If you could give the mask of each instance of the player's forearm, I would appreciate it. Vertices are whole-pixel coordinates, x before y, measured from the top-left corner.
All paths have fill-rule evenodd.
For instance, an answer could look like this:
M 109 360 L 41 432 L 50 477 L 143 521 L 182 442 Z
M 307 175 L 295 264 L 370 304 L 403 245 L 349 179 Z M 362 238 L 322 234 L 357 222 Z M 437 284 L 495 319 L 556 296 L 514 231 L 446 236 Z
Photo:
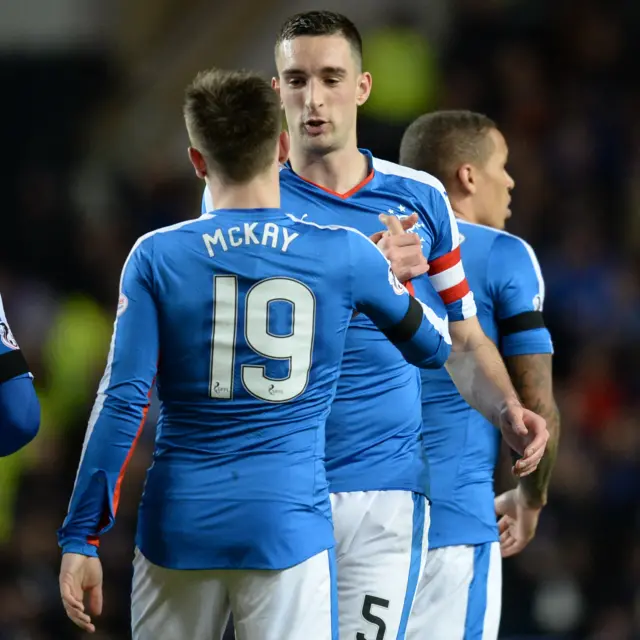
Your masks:
M 91 470 L 81 468 L 78 477 L 71 499 L 68 513 L 61 528 L 58 532 L 58 541 L 63 553 L 76 553 L 89 556 L 98 556 L 98 538 L 101 531 L 110 528 L 113 522 L 111 516 L 111 504 L 117 477 L 103 469 Z
M 500 426 L 500 415 L 507 405 L 520 404 L 504 363 L 496 347 L 484 334 L 479 327 L 471 333 L 461 337 L 456 329 L 457 323 L 451 323 L 451 334 L 453 342 L 452 352 L 445 366 L 465 401 L 496 426 Z
M 417 329 L 411 338 L 407 342 L 396 344 L 407 361 L 421 368 L 441 368 L 446 362 L 451 352 L 451 339 L 445 319 L 441 319 L 430 307 L 416 298 L 412 298 L 409 309 L 413 308 L 414 323 L 418 325 Z M 410 316 L 411 312 L 409 311 L 406 317 Z
M 534 354 L 507 358 L 507 364 L 514 386 L 520 397 L 524 406 L 541 416 L 546 420 L 549 437 L 544 455 L 536 471 L 520 480 L 520 484 L 528 504 L 532 507 L 541 507 L 546 504 L 549 484 L 557 456 L 560 432 L 560 414 L 553 395 L 552 384 L 552 356 L 548 354 Z
M 113 526 L 119 501 L 120 486 L 143 423 L 146 412 L 145 407 L 124 402 L 106 394 L 107 400 L 101 405 L 100 395 L 97 404 L 99 411 L 95 408 L 96 419 L 88 434 L 67 516 L 59 532 L 58 539 L 63 552 L 73 552 L 85 555 L 97 555 L 97 538 Z

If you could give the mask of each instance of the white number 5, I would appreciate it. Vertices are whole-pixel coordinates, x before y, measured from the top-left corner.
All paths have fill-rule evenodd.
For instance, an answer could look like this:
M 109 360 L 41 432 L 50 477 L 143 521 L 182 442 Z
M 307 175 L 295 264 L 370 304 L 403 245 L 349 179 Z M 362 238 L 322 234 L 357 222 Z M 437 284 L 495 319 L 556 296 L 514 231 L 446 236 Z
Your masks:
M 289 401 L 303 393 L 307 386 L 311 367 L 315 328 L 316 303 L 314 294 L 307 286 L 295 280 L 286 278 L 269 278 L 252 285 L 245 298 L 245 317 L 244 336 L 247 346 L 257 354 L 268 359 L 289 361 L 289 374 L 286 378 L 276 379 L 266 377 L 266 365 L 241 365 L 241 380 L 246 391 L 258 399 L 276 403 Z M 234 395 L 234 377 L 238 322 L 238 284 L 236 276 L 214 276 L 213 328 L 211 352 L 209 396 L 216 399 L 232 399 Z M 274 335 L 269 332 L 270 303 L 277 301 L 288 302 L 291 306 L 291 333 L 284 336 Z

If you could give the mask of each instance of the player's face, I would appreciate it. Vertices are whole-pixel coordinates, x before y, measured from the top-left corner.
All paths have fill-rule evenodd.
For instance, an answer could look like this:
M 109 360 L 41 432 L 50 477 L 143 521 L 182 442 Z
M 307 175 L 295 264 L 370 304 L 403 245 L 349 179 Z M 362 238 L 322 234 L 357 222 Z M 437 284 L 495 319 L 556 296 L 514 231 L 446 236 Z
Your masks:
M 356 145 L 356 126 L 357 108 L 365 102 L 371 90 L 371 74 L 361 72 L 360 63 L 347 40 L 339 35 L 327 36 L 304 36 L 283 42 L 278 48 L 276 59 L 278 78 L 274 78 L 273 85 L 280 95 L 293 145 L 309 153 L 323 155 L 343 148 L 350 144 Z
M 478 201 L 478 222 L 499 229 L 503 229 L 507 219 L 512 215 L 509 207 L 511 199 L 511 191 L 515 185 L 514 181 L 506 169 L 506 165 L 508 157 L 508 147 L 504 137 L 497 129 L 493 129 L 487 134 L 493 147 L 492 151 L 485 165 L 479 171 L 478 189 L 476 195 Z

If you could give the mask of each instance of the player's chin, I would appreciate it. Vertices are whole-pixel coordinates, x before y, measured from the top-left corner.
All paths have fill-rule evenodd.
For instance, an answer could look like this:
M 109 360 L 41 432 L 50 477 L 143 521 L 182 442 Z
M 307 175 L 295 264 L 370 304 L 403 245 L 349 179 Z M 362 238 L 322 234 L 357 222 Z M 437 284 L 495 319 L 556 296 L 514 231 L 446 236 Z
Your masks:
M 309 149 L 318 153 L 330 153 L 335 147 L 331 138 L 331 137 L 325 134 L 310 136 L 304 134 L 305 146 Z
M 507 207 L 504 214 L 500 219 L 496 225 L 497 229 L 505 229 L 507 220 L 511 217 L 512 213 L 510 209 L 508 208 Z

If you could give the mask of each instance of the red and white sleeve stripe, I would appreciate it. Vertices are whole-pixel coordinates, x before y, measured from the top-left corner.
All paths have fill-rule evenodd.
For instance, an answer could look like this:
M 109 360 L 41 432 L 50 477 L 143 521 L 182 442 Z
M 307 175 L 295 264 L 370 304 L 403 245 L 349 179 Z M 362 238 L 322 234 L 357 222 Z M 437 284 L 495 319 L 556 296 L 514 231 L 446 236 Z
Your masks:
M 475 314 L 475 305 L 465 273 L 461 259 L 460 246 L 458 245 L 454 250 L 430 262 L 429 278 L 431 283 L 446 305 L 461 301 L 462 305 L 463 317 L 469 317 Z

